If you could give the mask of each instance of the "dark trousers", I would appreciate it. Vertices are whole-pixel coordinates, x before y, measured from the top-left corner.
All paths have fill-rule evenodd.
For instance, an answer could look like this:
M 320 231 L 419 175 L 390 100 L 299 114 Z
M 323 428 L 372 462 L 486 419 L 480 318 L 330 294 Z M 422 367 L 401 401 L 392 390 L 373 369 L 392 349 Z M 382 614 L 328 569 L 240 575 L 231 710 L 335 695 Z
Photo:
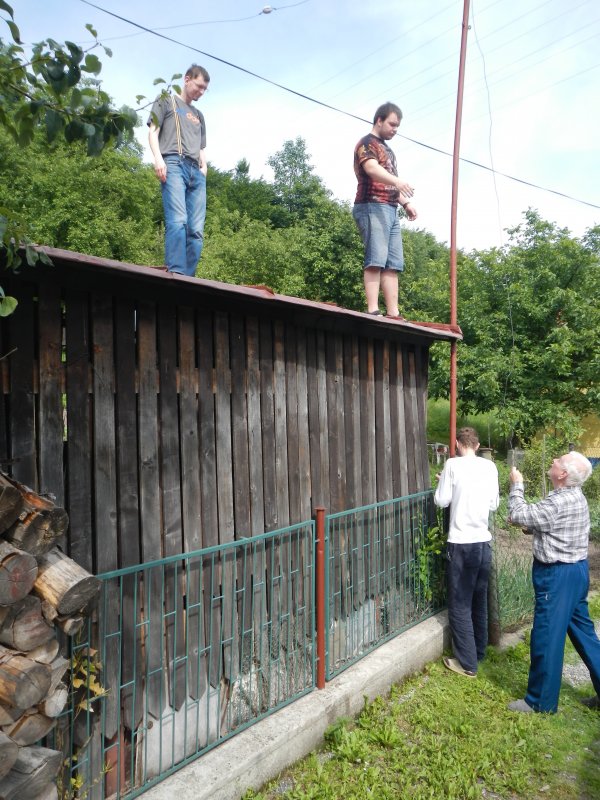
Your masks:
M 526 702 L 537 711 L 553 713 L 557 711 L 562 674 L 565 640 L 567 634 L 589 671 L 595 691 L 600 697 L 600 643 L 589 615 L 587 597 L 589 586 L 589 570 L 587 560 L 571 563 L 546 564 L 533 560 L 532 577 L 535 594 L 535 612 L 530 644 L 530 654 L 531 660 L 527 692 L 525 696 Z
M 487 592 L 492 559 L 491 543 L 488 541 L 469 544 L 447 544 L 447 566 L 448 610 L 454 655 L 465 670 L 476 672 L 478 663 L 484 658 L 488 639 Z

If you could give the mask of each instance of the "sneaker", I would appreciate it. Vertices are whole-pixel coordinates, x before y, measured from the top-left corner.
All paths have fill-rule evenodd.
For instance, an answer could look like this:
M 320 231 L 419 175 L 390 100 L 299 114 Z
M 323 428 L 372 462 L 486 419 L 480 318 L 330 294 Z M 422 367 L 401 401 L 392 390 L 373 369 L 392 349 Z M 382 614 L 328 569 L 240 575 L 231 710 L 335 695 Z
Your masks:
M 590 697 L 581 699 L 581 703 L 588 708 L 596 710 L 600 710 L 600 697 L 597 695 Z
M 378 309 L 374 311 L 366 312 L 370 315 L 375 316 L 383 316 L 381 311 Z
M 535 710 L 523 699 L 519 699 L 509 703 L 507 707 L 509 710 L 518 712 L 527 713 L 531 713 Z
M 459 674 L 466 677 L 472 678 L 476 678 L 476 672 L 465 670 L 457 659 L 448 657 L 444 657 L 443 660 L 444 665 L 450 670 Z
M 401 321 L 406 321 L 406 318 L 399 314 L 398 315 L 394 315 L 386 314 L 386 318 L 389 319 Z

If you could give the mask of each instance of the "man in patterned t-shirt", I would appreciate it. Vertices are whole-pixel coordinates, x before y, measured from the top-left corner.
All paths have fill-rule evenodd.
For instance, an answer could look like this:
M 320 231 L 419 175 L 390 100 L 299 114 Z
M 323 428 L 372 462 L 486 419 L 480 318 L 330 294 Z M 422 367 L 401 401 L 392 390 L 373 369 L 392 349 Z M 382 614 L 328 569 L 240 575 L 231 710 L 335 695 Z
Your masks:
M 205 154 L 206 140 L 206 126 L 203 114 L 191 104 L 200 99 L 208 87 L 210 78 L 208 72 L 201 66 L 193 64 L 185 73 L 181 95 L 160 95 L 154 103 L 147 123 L 149 127 L 149 143 L 154 159 L 155 173 L 161 184 L 165 224 L 165 263 L 170 272 L 194 277 L 203 246 L 203 235 L 206 211 L 206 185 L 207 163 Z
M 397 105 L 389 102 L 377 108 L 371 133 L 361 139 L 355 147 L 354 156 L 354 170 L 358 181 L 358 185 L 353 214 L 365 246 L 364 273 L 364 282 L 368 314 L 379 315 L 379 292 L 382 288 L 388 318 L 401 319 L 398 308 L 398 272 L 403 270 L 404 262 L 401 233 L 398 215 L 398 204 L 402 205 L 408 219 L 414 221 L 418 215 L 410 200 L 415 192 L 408 182 L 398 177 L 395 155 L 386 143 L 395 136 L 402 118 L 402 112 Z

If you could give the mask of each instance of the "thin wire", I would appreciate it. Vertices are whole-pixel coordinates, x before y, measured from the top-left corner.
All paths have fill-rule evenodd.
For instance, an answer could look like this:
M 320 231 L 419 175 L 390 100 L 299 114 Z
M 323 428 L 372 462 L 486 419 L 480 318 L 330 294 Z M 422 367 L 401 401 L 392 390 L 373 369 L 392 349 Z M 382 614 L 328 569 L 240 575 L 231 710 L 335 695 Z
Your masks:
M 88 0 L 79 1 L 102 12 L 164 40 L 198 53 L 280 89 L 295 96 L 364 123 L 372 124 L 372 120 L 367 119 L 324 102 L 265 77 L 245 68 L 193 46 L 189 45 L 153 30 L 106 9 Z M 537 184 L 494 170 L 487 166 L 461 156 L 461 161 L 501 176 L 524 185 L 541 190 L 590 207 L 600 209 L 600 205 L 595 204 Z M 395 135 L 416 145 L 452 158 L 452 154 L 444 150 L 398 133 Z
M 501 222 L 501 203 L 498 190 L 494 165 L 492 140 L 493 120 L 490 88 L 488 84 L 485 55 L 477 35 L 475 20 L 475 11 L 474 2 L 471 4 L 471 21 L 475 42 L 481 58 L 484 80 L 486 91 L 489 121 L 488 145 L 490 162 L 492 168 L 494 189 L 497 209 L 497 217 L 501 246 L 504 246 L 504 235 Z M 516 348 L 511 291 L 512 287 L 508 275 L 505 275 L 503 282 L 506 291 L 508 315 L 511 337 L 511 344 L 504 386 L 504 395 L 501 408 L 506 407 L 509 383 L 513 373 Z
M 266 6 L 260 11 L 252 15 L 241 18 L 234 18 L 183 23 L 167 26 L 159 26 L 148 30 L 153 33 L 157 31 L 178 29 L 179 28 L 217 24 L 236 23 L 250 20 L 262 15 L 270 13 L 265 11 Z M 127 34 L 116 36 L 103 38 L 103 41 L 113 41 L 136 37 L 142 35 L 147 31 L 145 30 L 138 33 Z M 309 0 L 300 0 L 300 2 L 275 7 L 268 6 L 273 11 L 277 11 L 295 7 L 311 1 Z

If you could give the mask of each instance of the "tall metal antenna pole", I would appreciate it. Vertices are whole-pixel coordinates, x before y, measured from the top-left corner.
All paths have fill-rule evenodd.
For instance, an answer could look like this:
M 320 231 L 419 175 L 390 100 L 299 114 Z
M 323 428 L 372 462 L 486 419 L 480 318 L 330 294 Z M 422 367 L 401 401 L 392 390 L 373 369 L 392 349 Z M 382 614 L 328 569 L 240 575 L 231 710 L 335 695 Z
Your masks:
M 459 68 L 453 158 L 450 253 L 450 323 L 455 326 L 458 324 L 457 307 L 457 247 L 456 236 L 459 164 L 460 142 L 464 87 L 464 81 L 470 0 L 464 0 Z M 451 343 L 450 362 L 450 436 L 449 447 L 451 456 L 455 455 L 457 396 L 457 343 L 454 339 Z

